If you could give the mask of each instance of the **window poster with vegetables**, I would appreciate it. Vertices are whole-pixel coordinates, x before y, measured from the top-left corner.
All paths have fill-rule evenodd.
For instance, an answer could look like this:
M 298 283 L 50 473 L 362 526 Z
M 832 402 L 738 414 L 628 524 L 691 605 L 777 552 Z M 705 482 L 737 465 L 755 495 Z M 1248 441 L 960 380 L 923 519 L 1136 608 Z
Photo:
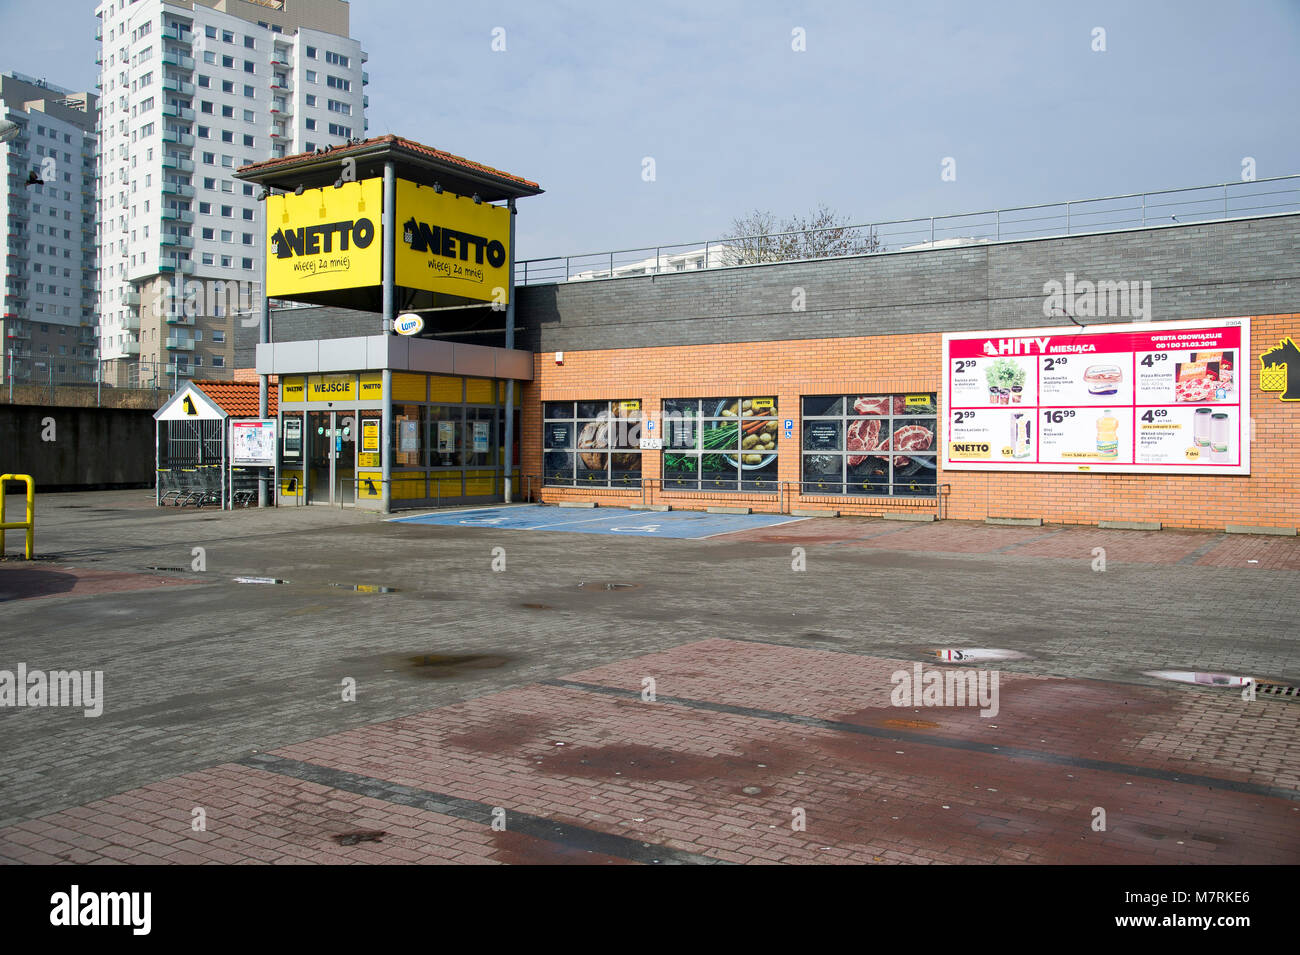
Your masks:
M 945 435 L 941 450 L 944 470 L 969 470 L 1209 474 L 1249 474 L 1250 369 L 1241 374 L 1250 340 L 1249 318 L 950 333 L 943 336 Z

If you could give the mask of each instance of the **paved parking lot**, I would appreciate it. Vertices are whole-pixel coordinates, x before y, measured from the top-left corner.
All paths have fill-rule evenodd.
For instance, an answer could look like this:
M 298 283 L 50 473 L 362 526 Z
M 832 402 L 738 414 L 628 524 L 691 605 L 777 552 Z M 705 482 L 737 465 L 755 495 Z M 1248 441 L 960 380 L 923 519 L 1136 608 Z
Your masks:
M 1227 689 L 1166 683 L 1145 674 L 1160 669 L 1243 675 L 1296 686 L 1297 542 L 1287 539 L 960 524 L 912 525 L 862 519 L 802 520 L 693 540 L 540 533 L 496 527 L 383 521 L 370 514 L 315 508 L 219 513 L 152 509 L 145 491 L 45 496 L 38 506 L 38 562 L 0 562 L 0 668 L 102 670 L 104 713 L 92 718 L 71 707 L 0 707 L 0 858 L 10 861 L 385 861 L 666 863 L 755 862 L 1300 862 L 1300 703 Z M 894 706 L 895 675 L 918 665 L 928 672 L 998 672 L 1001 696 L 995 717 L 968 706 Z M 934 651 L 962 647 L 1014 650 L 1017 658 L 973 665 L 940 663 Z M 277 584 L 236 584 L 239 576 L 271 577 Z M 193 830 L 194 809 L 204 810 L 206 831 Z

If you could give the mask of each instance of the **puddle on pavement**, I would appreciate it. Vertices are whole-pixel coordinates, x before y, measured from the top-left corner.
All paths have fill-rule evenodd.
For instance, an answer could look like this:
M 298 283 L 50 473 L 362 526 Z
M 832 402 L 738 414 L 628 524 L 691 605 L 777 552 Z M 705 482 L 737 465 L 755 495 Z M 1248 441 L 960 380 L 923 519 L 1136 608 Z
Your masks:
M 398 588 L 378 585 L 358 584 L 331 583 L 330 586 L 334 588 L 350 590 L 360 593 L 378 593 L 385 594 L 398 592 Z
M 917 719 L 885 719 L 882 725 L 891 727 L 915 729 L 929 729 L 938 728 L 940 724 L 932 721 Z
M 535 603 L 529 602 L 520 604 L 520 606 L 527 609 L 544 610 L 549 610 L 554 609 L 551 605 L 540 603 Z
M 582 582 L 578 585 L 578 589 L 585 591 L 621 591 L 641 588 L 641 584 L 627 583 L 605 582 Z
M 452 678 L 469 671 L 498 668 L 510 662 L 510 658 L 502 655 L 488 654 L 426 654 L 406 658 L 406 662 L 418 675 L 434 679 Z
M 1030 659 L 1026 654 L 1013 650 L 986 648 L 964 648 L 956 649 L 925 650 L 926 654 L 935 658 L 942 662 L 962 663 L 1019 660 Z
M 380 842 L 382 838 L 387 835 L 386 831 L 372 830 L 357 831 L 333 835 L 333 840 L 342 846 L 351 846 L 363 842 Z
M 1208 686 L 1222 688 L 1240 688 L 1252 682 L 1252 678 L 1226 674 L 1185 671 L 1143 671 L 1145 675 L 1168 681 L 1187 684 Z
M 288 584 L 290 581 L 283 579 L 267 577 L 237 577 L 232 580 L 237 583 L 246 584 L 260 584 L 267 585 Z

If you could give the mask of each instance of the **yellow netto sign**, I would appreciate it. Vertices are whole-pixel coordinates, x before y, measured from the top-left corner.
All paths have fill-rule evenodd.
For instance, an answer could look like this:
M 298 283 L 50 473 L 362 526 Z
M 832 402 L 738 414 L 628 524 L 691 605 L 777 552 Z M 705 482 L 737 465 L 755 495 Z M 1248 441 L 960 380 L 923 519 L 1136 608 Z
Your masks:
M 267 293 L 272 296 L 292 297 L 297 294 L 381 285 L 381 243 L 382 179 L 346 183 L 340 188 L 310 189 L 300 196 L 291 194 L 269 196 L 265 201 L 267 218 Z
M 509 209 L 488 204 L 475 204 L 473 199 L 435 191 L 405 180 L 397 180 L 396 219 L 400 226 L 396 241 L 395 271 L 397 285 L 506 305 L 508 300 L 509 278 Z

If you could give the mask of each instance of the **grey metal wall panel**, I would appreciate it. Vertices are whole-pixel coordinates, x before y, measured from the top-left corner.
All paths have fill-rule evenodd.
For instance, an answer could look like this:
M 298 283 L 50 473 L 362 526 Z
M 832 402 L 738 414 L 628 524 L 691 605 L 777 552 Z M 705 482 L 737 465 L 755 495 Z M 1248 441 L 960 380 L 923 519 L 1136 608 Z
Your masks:
M 409 370 L 442 374 L 451 374 L 453 367 L 453 347 L 450 343 L 425 339 L 414 339 L 410 342 L 408 364 Z
M 367 355 L 366 338 L 346 338 L 344 339 L 323 339 L 318 342 L 319 352 L 319 370 L 324 372 L 357 370 L 368 367 L 365 363 Z
M 320 371 L 318 348 L 316 341 L 278 343 L 274 344 L 274 374 L 292 373 L 311 373 Z
M 533 353 L 529 351 L 501 349 L 495 351 L 495 377 L 512 379 L 520 381 L 533 381 L 534 373 Z
M 494 377 L 496 373 L 496 363 L 493 349 L 472 345 L 457 344 L 452 346 L 453 368 L 453 374 L 484 377 Z

